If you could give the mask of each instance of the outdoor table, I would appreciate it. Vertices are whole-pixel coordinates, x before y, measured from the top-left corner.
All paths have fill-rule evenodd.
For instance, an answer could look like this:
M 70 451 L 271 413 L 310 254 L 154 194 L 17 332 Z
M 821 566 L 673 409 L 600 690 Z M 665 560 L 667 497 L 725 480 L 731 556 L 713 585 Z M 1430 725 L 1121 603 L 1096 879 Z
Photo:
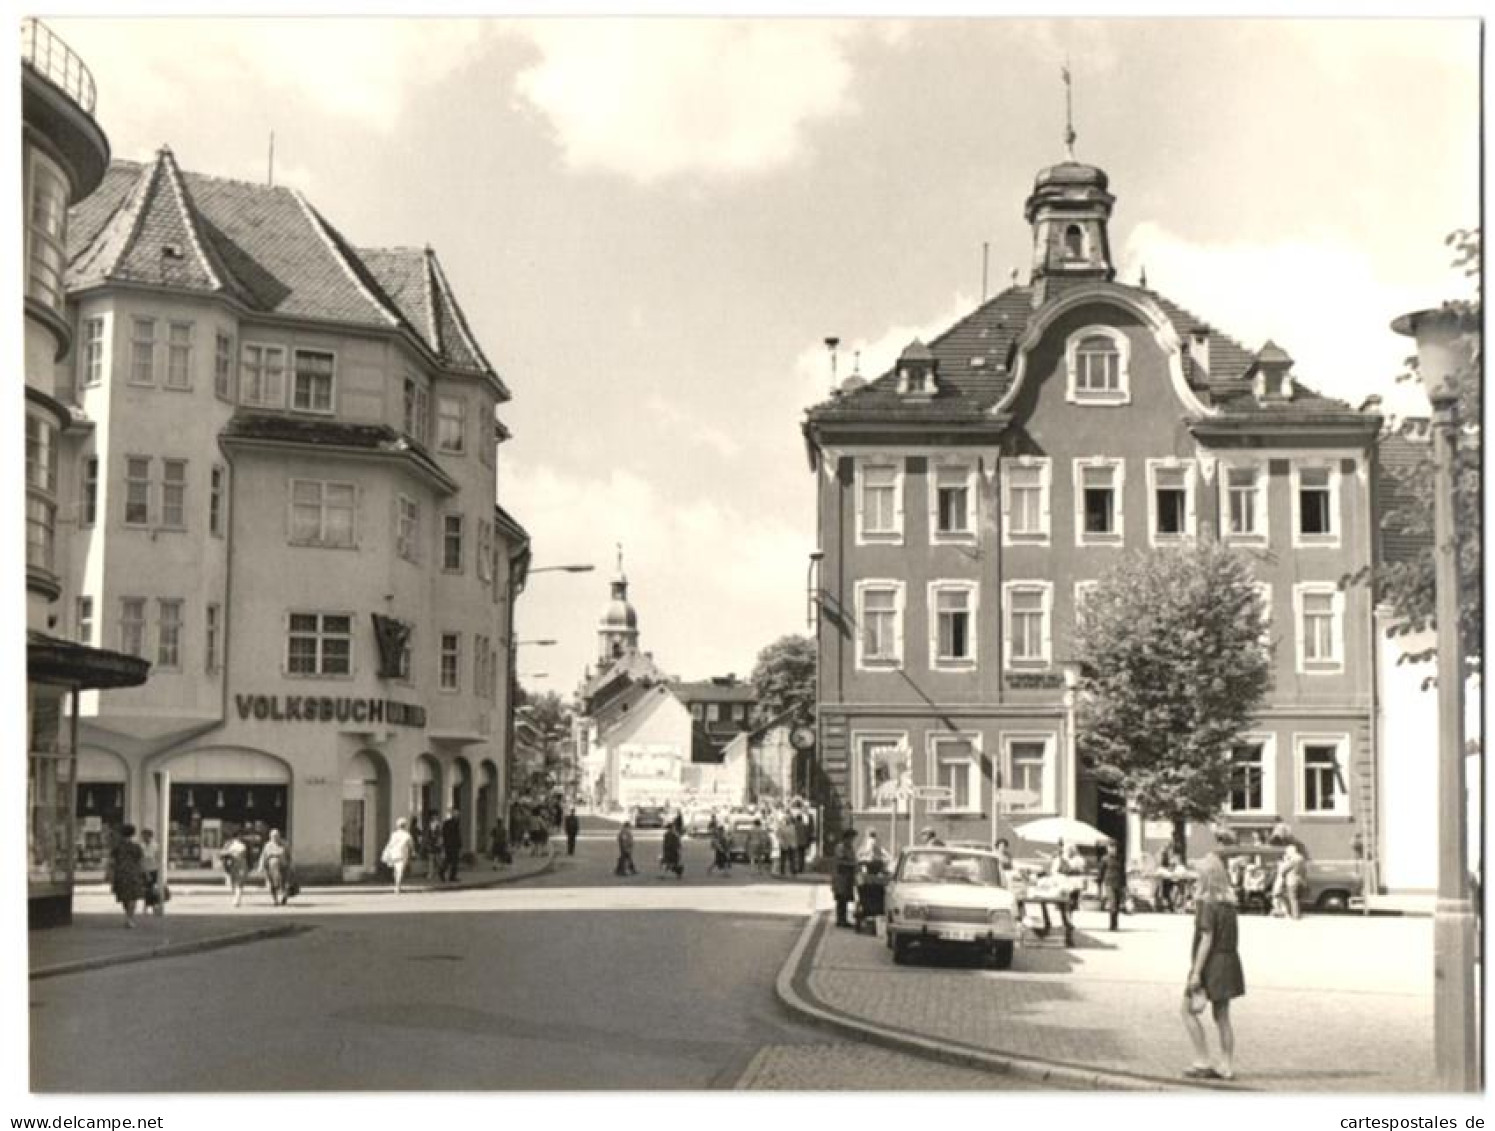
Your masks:
M 1064 946 L 1073 947 L 1073 926 L 1070 910 L 1070 897 L 1068 893 L 1039 894 L 1030 892 L 1022 896 L 1018 902 L 1020 916 L 1027 904 L 1038 905 L 1043 919 L 1043 927 L 1033 929 L 1039 938 L 1047 938 L 1052 926 L 1049 911 L 1051 906 L 1057 909 L 1060 920 L 1064 928 Z

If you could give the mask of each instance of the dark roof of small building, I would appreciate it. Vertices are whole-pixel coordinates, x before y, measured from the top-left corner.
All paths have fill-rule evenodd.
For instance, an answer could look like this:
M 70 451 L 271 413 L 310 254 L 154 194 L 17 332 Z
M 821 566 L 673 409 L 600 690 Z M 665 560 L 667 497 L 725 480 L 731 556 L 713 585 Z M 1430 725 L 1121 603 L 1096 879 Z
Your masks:
M 750 684 L 737 681 L 730 682 L 707 679 L 702 681 L 670 681 L 669 688 L 686 705 L 698 702 L 756 703 L 756 694 Z
M 170 150 L 163 147 L 152 162 L 112 161 L 99 188 L 69 211 L 67 287 L 71 292 L 110 282 L 134 283 L 227 298 L 254 312 L 387 331 L 404 331 L 446 369 L 489 377 L 508 395 L 475 339 L 433 250 L 355 248 L 296 190 L 180 171 Z

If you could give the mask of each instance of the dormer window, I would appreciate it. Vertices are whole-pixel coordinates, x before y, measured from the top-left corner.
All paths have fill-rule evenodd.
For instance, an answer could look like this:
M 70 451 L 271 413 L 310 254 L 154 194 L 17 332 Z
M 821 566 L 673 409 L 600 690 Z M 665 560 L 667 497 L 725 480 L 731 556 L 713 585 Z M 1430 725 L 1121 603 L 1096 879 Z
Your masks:
M 1068 378 L 1068 398 L 1071 402 L 1099 404 L 1129 404 L 1129 341 L 1121 332 L 1109 327 L 1088 327 L 1071 336 L 1066 347 Z

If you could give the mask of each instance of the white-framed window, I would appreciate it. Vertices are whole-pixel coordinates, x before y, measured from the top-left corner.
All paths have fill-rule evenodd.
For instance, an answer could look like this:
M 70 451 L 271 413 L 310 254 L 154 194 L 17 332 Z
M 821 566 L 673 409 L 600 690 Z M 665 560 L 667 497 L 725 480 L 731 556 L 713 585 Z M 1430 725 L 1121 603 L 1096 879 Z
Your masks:
M 193 324 L 189 322 L 173 322 L 168 323 L 167 352 L 167 363 L 164 388 L 176 390 L 190 390 L 192 373 L 192 344 Z
M 1003 526 L 1003 544 L 1008 546 L 1023 544 L 1047 545 L 1050 537 L 1051 460 L 1046 457 L 1021 456 L 1001 459 Z
M 1261 544 L 1268 540 L 1268 476 L 1266 466 L 1256 463 L 1227 464 L 1222 462 L 1220 466 L 1220 477 L 1222 525 L 1225 541 Z
M 103 381 L 106 343 L 105 330 L 105 318 L 101 316 L 86 318 L 83 323 L 82 346 L 79 356 L 82 386 L 89 387 L 100 385 Z
M 138 597 L 122 597 L 120 601 L 120 651 L 127 654 L 144 658 L 146 649 L 146 599 Z
M 1119 546 L 1124 542 L 1124 495 L 1125 465 L 1122 460 L 1096 457 L 1074 460 L 1076 545 L 1085 546 L 1098 545 Z
M 1148 459 L 1147 464 L 1150 538 L 1153 546 L 1178 544 L 1195 536 L 1196 529 L 1195 480 L 1193 461 Z
M 895 805 L 895 791 L 903 784 L 912 784 L 912 753 L 906 732 L 853 732 L 852 741 L 857 770 L 855 807 L 862 811 L 891 812 Z
M 181 666 L 182 603 L 181 599 L 157 599 L 157 640 L 156 669 L 179 670 Z
M 1129 372 L 1130 340 L 1119 330 L 1104 326 L 1091 326 L 1072 333 L 1066 341 L 1067 399 L 1075 403 L 1106 405 L 1129 404 Z
M 1003 606 L 1006 611 L 1007 631 L 1004 638 L 1004 666 L 1009 668 L 1047 666 L 1052 660 L 1052 583 L 1047 581 L 1010 581 L 1003 584 Z
M 396 514 L 395 535 L 396 551 L 399 556 L 411 562 L 419 562 L 419 506 L 416 500 L 399 493 L 396 497 Z
M 85 645 L 93 645 L 93 639 L 94 604 L 92 596 L 80 596 L 75 599 L 75 641 Z
M 429 423 L 429 391 L 424 382 L 414 375 L 407 375 L 404 380 L 403 389 L 403 430 L 405 434 L 423 445 L 427 443 Z
M 1297 815 L 1349 816 L 1348 764 L 1349 736 L 1342 734 L 1297 734 L 1294 738 L 1297 785 Z
M 62 315 L 65 308 L 63 280 L 67 261 L 66 248 L 66 218 L 69 194 L 68 184 L 61 171 L 52 160 L 34 148 L 31 153 L 29 185 L 30 199 L 27 203 L 26 247 L 27 273 L 26 294 Z
M 290 542 L 295 545 L 340 548 L 350 548 L 356 545 L 356 513 L 357 489 L 353 483 L 299 479 L 290 479 L 289 484 L 290 512 Z
M 935 459 L 930 462 L 930 521 L 931 541 L 937 543 L 971 543 L 977 539 L 977 477 L 974 463 Z
M 733 712 L 733 716 L 736 721 L 745 723 L 748 719 L 748 709 L 746 704 L 739 703 L 734 706 Z
M 1232 748 L 1229 792 L 1225 807 L 1226 812 L 1239 815 L 1275 814 L 1275 739 L 1269 734 L 1247 734 Z
M 439 672 L 439 687 L 441 691 L 455 692 L 460 689 L 460 658 L 461 634 L 454 632 L 443 632 L 440 637 Z
M 442 569 L 448 572 L 461 572 L 463 568 L 464 517 L 459 514 L 445 514 L 443 518 L 442 541 Z
M 1334 582 L 1307 582 L 1294 585 L 1298 672 L 1306 674 L 1339 672 L 1343 670 L 1344 594 Z
M 720 703 L 712 703 L 708 705 L 708 722 L 721 722 L 724 718 L 724 705 Z
M 227 470 L 224 465 L 214 464 L 210 470 L 209 529 L 212 536 L 223 537 L 226 525 L 226 484 Z
M 219 330 L 215 335 L 214 370 L 214 390 L 216 398 L 232 403 L 234 399 L 233 380 L 233 338 Z
M 25 501 L 26 539 L 26 563 L 28 567 L 34 566 L 49 572 L 55 569 L 55 542 L 56 506 L 44 498 L 28 495 Z
M 480 519 L 478 525 L 477 560 L 477 570 L 480 581 L 491 582 L 494 576 L 494 552 L 493 529 L 490 523 Z
M 928 585 L 928 607 L 930 611 L 930 668 L 966 670 L 975 666 L 977 659 L 977 618 L 979 602 L 979 586 L 977 582 L 941 580 Z
M 285 401 L 285 347 L 246 342 L 242 348 L 239 393 L 241 404 L 256 407 L 283 408 Z
M 181 530 L 186 528 L 187 461 L 178 459 L 162 459 L 161 507 L 160 526 L 165 529 Z
M 353 615 L 346 613 L 307 612 L 293 611 L 288 614 L 286 674 L 293 676 L 348 676 L 352 674 L 352 649 Z
M 97 456 L 89 456 L 84 461 L 81 482 L 81 492 L 80 523 L 85 526 L 93 526 L 97 520 L 99 473 L 99 461 Z
M 207 603 L 205 613 L 204 665 L 206 673 L 213 674 L 219 670 L 221 661 L 221 605 L 217 603 Z
M 1008 813 L 1057 813 L 1057 795 L 1056 736 L 1050 733 L 1012 733 L 1002 735 L 1003 787 L 1011 791 L 1004 806 Z
M 462 454 L 465 450 L 465 440 L 466 400 L 460 397 L 443 395 L 437 397 L 437 423 L 436 446 L 439 451 L 455 454 Z
M 858 632 L 857 669 L 863 670 L 901 666 L 903 659 L 903 621 L 905 586 L 901 580 L 864 579 L 856 582 L 854 586 Z
M 124 525 L 128 526 L 143 527 L 150 525 L 150 504 L 151 490 L 150 457 L 126 456 Z
M 1340 543 L 1340 472 L 1334 462 L 1295 462 L 1292 468 L 1293 547 L 1337 547 Z
M 56 492 L 59 454 L 58 429 L 51 421 L 37 415 L 27 414 L 25 420 L 26 487 L 51 495 Z
M 292 408 L 298 411 L 321 414 L 333 414 L 335 401 L 335 355 L 328 351 L 297 348 L 293 356 Z
M 949 800 L 936 801 L 931 807 L 934 811 L 949 813 L 976 813 L 981 811 L 982 792 L 981 753 L 981 735 L 974 732 L 928 734 L 929 781 L 934 785 L 947 788 L 952 792 Z
M 861 545 L 872 543 L 903 544 L 903 515 L 904 473 L 901 459 L 857 459 L 855 476 L 857 543 Z
M 146 317 L 132 317 L 131 322 L 131 344 L 129 380 L 132 385 L 155 385 L 156 335 L 156 319 Z

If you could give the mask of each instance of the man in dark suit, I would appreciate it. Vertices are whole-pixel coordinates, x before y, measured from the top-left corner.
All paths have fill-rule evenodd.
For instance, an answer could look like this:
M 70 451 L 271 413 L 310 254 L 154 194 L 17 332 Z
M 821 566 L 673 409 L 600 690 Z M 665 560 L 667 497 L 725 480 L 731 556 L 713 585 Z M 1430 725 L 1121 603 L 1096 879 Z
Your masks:
M 574 856 L 576 843 L 580 828 L 579 819 L 573 807 L 567 814 L 564 820 L 564 832 L 566 840 L 568 856 Z
M 442 868 L 440 874 L 441 879 L 455 882 L 458 877 L 458 869 L 462 842 L 459 817 L 457 808 L 451 808 L 441 826 L 441 842 L 443 855 Z

